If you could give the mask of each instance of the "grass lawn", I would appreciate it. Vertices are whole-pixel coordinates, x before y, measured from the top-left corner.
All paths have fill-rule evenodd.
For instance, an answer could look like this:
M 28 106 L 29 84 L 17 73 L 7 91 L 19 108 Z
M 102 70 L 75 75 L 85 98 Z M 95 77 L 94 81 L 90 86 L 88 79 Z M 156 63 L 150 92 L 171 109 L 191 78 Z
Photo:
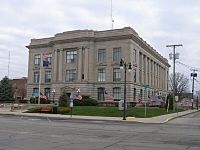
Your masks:
M 118 110 L 118 107 L 109 107 L 91 106 L 76 106 L 74 107 L 73 108 L 73 115 L 93 116 L 99 116 L 116 117 L 122 117 L 123 115 L 123 111 Z M 144 107 L 131 107 L 133 108 L 129 108 L 126 114 L 127 114 L 127 117 L 133 117 L 144 118 L 144 111 L 145 113 Z M 163 115 L 168 113 L 166 111 L 164 108 L 155 108 L 151 107 L 153 108 L 147 108 L 147 118 L 152 117 Z M 179 111 L 184 111 L 180 109 L 179 109 Z M 171 113 L 173 113 L 173 111 L 168 112 Z M 69 112 L 68 114 L 70 114 Z

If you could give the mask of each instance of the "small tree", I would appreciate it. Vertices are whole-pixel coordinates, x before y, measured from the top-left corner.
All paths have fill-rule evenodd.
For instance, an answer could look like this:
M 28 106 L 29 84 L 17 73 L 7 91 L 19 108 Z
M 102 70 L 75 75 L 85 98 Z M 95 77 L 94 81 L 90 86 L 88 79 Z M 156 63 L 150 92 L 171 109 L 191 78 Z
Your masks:
M 169 94 L 167 97 L 166 102 L 165 109 L 173 110 L 173 99 L 172 95 Z
M 59 98 L 59 106 L 64 107 L 68 107 L 69 105 L 69 97 L 66 92 L 67 91 L 63 91 Z
M 169 81 L 169 87 L 172 92 L 174 90 L 172 89 L 175 88 L 175 95 L 179 96 L 179 97 L 181 96 L 183 92 L 187 92 L 188 90 L 189 80 L 184 74 L 177 72 L 175 74 L 175 87 L 174 87 L 173 80 L 173 74 L 170 74 Z
M 8 101 L 13 100 L 13 96 L 12 87 L 10 83 L 9 82 L 8 76 L 7 78 L 6 76 L 1 80 L 0 85 L 0 100 L 3 101 Z

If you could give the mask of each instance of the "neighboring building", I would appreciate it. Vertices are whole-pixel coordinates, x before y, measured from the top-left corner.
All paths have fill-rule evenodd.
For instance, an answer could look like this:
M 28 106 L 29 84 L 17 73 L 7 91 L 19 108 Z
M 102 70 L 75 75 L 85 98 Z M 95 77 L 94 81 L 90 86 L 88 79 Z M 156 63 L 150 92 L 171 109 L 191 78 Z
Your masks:
M 126 28 L 102 31 L 86 30 L 78 30 L 59 33 L 52 37 L 40 39 L 31 39 L 31 43 L 27 47 L 29 50 L 29 59 L 28 78 L 27 95 L 29 99 L 32 95 L 32 93 L 38 92 L 39 88 L 40 73 L 41 75 L 41 92 L 51 99 L 53 94 L 51 91 L 55 88 L 55 99 L 57 100 L 60 95 L 62 90 L 65 89 L 69 94 L 79 88 L 82 95 L 90 95 L 99 101 L 104 101 L 106 93 L 113 96 L 114 100 L 121 100 L 124 96 L 124 70 L 120 70 L 119 63 L 121 58 L 127 62 L 132 62 L 132 71 L 127 73 L 127 101 L 136 101 L 140 98 L 144 99 L 144 84 L 149 84 L 150 88 L 148 88 L 148 96 L 159 94 L 166 96 L 168 89 L 168 73 L 169 67 L 168 60 L 164 58 L 155 50 L 141 38 L 138 35 L 131 27 L 124 27 Z M 49 62 L 48 67 L 40 67 L 43 58 L 42 53 Z
M 18 79 L 14 79 L 10 80 L 10 81 L 12 88 L 13 94 L 13 98 L 17 100 L 22 100 L 27 97 L 27 77 L 25 77 Z

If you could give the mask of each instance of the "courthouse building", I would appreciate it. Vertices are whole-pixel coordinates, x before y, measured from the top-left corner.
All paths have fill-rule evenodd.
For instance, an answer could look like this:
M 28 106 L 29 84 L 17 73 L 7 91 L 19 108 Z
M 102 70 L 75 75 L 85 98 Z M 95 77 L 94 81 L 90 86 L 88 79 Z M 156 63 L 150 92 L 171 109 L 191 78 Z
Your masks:
M 38 92 L 40 85 L 41 93 L 46 95 L 49 99 L 52 99 L 52 90 L 55 90 L 55 100 L 57 100 L 64 89 L 68 93 L 74 92 L 79 88 L 81 95 L 89 95 L 99 101 L 106 101 L 106 95 L 112 96 L 114 100 L 121 100 L 124 96 L 124 70 L 120 68 L 120 60 L 122 59 L 128 63 L 130 62 L 132 66 L 132 71 L 127 73 L 127 77 L 126 81 L 127 85 L 126 93 L 127 101 L 136 101 L 139 99 L 143 99 L 145 95 L 144 85 L 149 85 L 146 93 L 147 93 L 149 97 L 154 96 L 159 94 L 165 97 L 168 90 L 168 73 L 169 67 L 168 60 L 162 56 L 139 36 L 135 31 L 135 30 L 129 27 L 124 27 L 126 28 L 101 31 L 89 30 L 78 30 L 59 33 L 52 37 L 37 39 L 31 39 L 31 43 L 27 47 L 29 50 L 29 60 L 27 92 L 27 97 L 30 98 L 33 94 Z M 44 53 L 49 63 L 48 66 L 43 67 L 42 62 Z

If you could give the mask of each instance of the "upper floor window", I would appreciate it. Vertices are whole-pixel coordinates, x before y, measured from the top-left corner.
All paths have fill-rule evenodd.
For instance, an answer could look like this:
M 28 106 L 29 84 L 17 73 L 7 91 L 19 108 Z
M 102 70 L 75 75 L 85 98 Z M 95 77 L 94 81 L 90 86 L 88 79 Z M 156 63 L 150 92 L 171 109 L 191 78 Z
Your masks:
M 35 72 L 34 73 L 34 77 L 33 82 L 35 83 L 39 83 L 39 71 Z
M 137 50 L 133 49 L 133 58 L 134 58 L 133 62 L 136 63 L 136 51 Z
M 40 65 L 41 59 L 41 55 L 40 54 L 36 54 L 34 57 L 34 65 Z
M 133 81 L 136 82 L 136 69 L 133 69 Z
M 75 81 L 76 79 L 76 70 L 74 69 L 72 70 L 66 70 L 66 81 Z
M 113 51 L 113 61 L 118 62 L 119 63 L 121 59 L 121 48 L 114 48 Z
M 98 63 L 104 63 L 105 61 L 105 49 L 98 49 Z
M 120 81 L 121 79 L 121 72 L 120 68 L 114 68 L 113 71 L 113 81 Z
M 105 77 L 106 79 L 106 76 L 105 69 L 98 69 L 97 76 L 97 81 L 101 81 L 99 82 L 103 81 L 106 81 Z
M 51 82 L 51 78 L 52 76 L 51 71 L 45 71 L 45 81 L 46 83 Z
M 72 50 L 70 51 L 66 51 L 66 62 L 69 63 L 76 63 L 77 59 L 77 51 L 76 50 Z
M 120 87 L 117 87 L 113 88 L 113 96 L 114 100 L 119 101 L 121 98 L 121 88 Z
M 49 53 L 47 59 L 49 65 L 53 64 L 52 63 L 52 53 Z

